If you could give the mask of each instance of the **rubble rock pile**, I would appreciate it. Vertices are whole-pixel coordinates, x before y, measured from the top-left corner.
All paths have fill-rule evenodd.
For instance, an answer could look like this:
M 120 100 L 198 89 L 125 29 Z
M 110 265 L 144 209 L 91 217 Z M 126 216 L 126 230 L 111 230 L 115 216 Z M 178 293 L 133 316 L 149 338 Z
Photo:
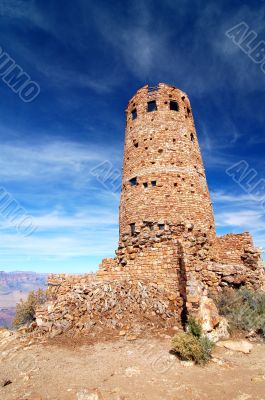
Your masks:
M 123 281 L 101 282 L 92 282 L 80 285 L 73 285 L 71 290 L 51 301 L 44 304 L 37 309 L 36 320 L 39 332 L 46 333 L 55 336 L 67 331 L 72 330 L 78 331 L 84 334 L 94 332 L 100 332 L 106 329 L 114 329 L 119 330 L 121 335 L 127 331 L 138 333 L 149 328 L 163 327 L 164 328 L 174 326 L 178 320 L 179 311 L 176 309 L 175 302 L 176 296 L 158 285 L 154 283 L 133 282 L 125 280 Z

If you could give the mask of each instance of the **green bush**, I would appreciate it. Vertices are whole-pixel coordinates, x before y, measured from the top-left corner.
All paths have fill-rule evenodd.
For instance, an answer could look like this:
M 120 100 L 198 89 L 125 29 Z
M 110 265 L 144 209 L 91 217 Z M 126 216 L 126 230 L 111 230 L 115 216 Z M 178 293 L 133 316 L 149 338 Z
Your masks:
M 187 327 L 187 331 L 193 335 L 193 336 L 197 337 L 201 337 L 202 335 L 202 329 L 201 325 L 197 322 L 195 318 L 191 316 L 190 318 L 189 316 Z
M 205 364 L 209 361 L 211 357 L 211 353 L 214 345 L 208 338 L 203 336 L 199 337 L 193 335 L 190 333 L 183 332 L 176 335 L 172 340 L 173 350 L 182 360 L 189 360 L 201 365 Z
M 239 330 L 244 331 L 255 331 L 265 338 L 265 293 L 264 293 L 243 288 L 238 290 L 230 289 L 224 290 L 215 300 L 220 314 L 224 316 L 228 319 L 231 331 Z
M 13 325 L 15 328 L 19 328 L 21 326 L 31 322 L 35 320 L 35 312 L 37 305 L 42 304 L 46 301 L 46 292 L 41 289 L 38 289 L 40 290 L 30 292 L 28 295 L 27 299 L 25 301 L 21 300 L 20 301 L 16 306 L 16 312 L 15 316 L 13 320 Z
M 172 340 L 173 350 L 182 360 L 193 361 L 197 364 L 206 364 L 211 358 L 211 353 L 214 347 L 214 343 L 202 334 L 202 326 L 198 323 L 194 317 L 189 317 L 187 327 L 187 332 L 183 332 L 178 334 L 174 336 Z

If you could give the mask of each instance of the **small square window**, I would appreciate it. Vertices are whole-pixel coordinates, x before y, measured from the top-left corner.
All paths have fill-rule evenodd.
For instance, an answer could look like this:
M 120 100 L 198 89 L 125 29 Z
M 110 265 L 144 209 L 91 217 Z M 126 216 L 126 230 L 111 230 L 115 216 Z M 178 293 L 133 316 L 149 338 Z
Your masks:
M 132 177 L 129 181 L 131 185 L 132 186 L 136 186 L 137 184 L 137 179 L 135 176 L 133 179 Z
M 153 101 L 149 101 L 147 104 L 147 111 L 149 112 L 156 111 L 157 109 L 156 101 L 155 100 Z
M 138 143 L 136 143 L 138 142 L 134 143 L 134 145 L 137 149 L 138 147 Z
M 132 117 L 133 120 L 137 118 L 137 112 L 136 108 L 134 108 L 131 113 Z
M 148 183 L 146 182 L 143 183 L 144 188 L 147 188 L 148 187 Z
M 156 185 L 156 181 L 154 180 L 155 181 L 151 181 L 152 186 L 155 187 Z
M 164 230 L 165 228 L 165 224 L 158 224 L 159 231 L 160 230 Z
M 179 107 L 177 101 L 170 101 L 170 110 L 179 111 Z

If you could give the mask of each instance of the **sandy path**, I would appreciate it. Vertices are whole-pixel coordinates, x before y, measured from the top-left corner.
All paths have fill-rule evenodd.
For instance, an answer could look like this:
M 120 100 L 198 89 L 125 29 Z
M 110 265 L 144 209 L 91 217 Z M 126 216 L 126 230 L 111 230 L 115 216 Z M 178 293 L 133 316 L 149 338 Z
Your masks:
M 265 344 L 255 344 L 252 352 L 249 356 L 217 348 L 214 355 L 224 361 L 222 365 L 212 362 L 204 368 L 195 366 L 184 366 L 173 356 L 168 353 L 170 346 L 170 338 L 152 339 L 140 339 L 129 342 L 125 339 L 121 338 L 113 342 L 108 342 L 91 345 L 69 346 L 46 343 L 41 344 L 35 342 L 28 344 L 29 339 L 18 338 L 14 335 L 0 340 L 0 381 L 9 380 L 13 382 L 5 387 L 0 387 L 0 400 L 13 400 L 31 399 L 40 400 L 138 400 L 178 400 L 183 399 L 196 400 L 210 399 L 229 400 L 265 400 Z

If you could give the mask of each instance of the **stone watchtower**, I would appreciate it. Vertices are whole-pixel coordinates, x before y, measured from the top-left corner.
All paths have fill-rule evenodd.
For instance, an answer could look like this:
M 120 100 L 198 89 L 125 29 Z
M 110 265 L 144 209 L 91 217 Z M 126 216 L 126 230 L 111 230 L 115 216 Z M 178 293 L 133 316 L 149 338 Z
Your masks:
M 162 319 L 164 327 L 175 325 L 177 319 L 185 322 L 189 314 L 201 318 L 201 310 L 207 308 L 209 292 L 217 294 L 224 287 L 238 288 L 244 286 L 256 289 L 265 289 L 265 273 L 260 251 L 254 247 L 251 235 L 247 232 L 240 234 L 228 234 L 220 237 L 216 236 L 213 211 L 189 101 L 186 94 L 173 86 L 160 83 L 157 87 L 145 86 L 138 90 L 127 106 L 122 186 L 120 206 L 120 230 L 118 247 L 115 258 L 104 258 L 96 274 L 87 274 L 83 277 L 51 276 L 49 282 L 54 296 L 65 295 L 68 291 L 84 284 L 84 293 L 90 293 L 94 302 L 93 292 L 96 287 L 95 282 L 102 283 L 94 292 L 100 294 L 98 308 L 94 309 L 85 307 L 85 313 L 89 314 L 89 326 L 94 317 L 98 319 L 98 310 L 102 310 L 101 320 L 113 327 L 126 320 L 126 325 L 135 325 L 132 318 L 146 322 L 146 327 L 154 329 L 158 316 Z M 115 281 L 114 289 L 113 296 L 105 298 L 105 290 L 109 293 L 113 291 L 106 283 Z M 43 318 L 39 310 L 37 320 L 48 320 L 53 313 L 47 311 Z M 119 305 L 115 300 L 117 292 L 121 293 Z M 67 326 L 68 322 L 64 319 L 60 326 Z M 92 289 L 87 289 L 90 282 L 94 282 Z M 55 322 L 52 316 L 51 326 Z
M 105 279 L 128 279 L 132 281 L 143 281 L 156 283 L 170 291 L 175 299 L 175 305 L 182 315 L 199 310 L 201 295 L 209 291 L 216 292 L 228 285 L 235 287 L 242 285 L 258 288 L 262 286 L 264 281 L 264 272 L 259 250 L 254 247 L 251 235 L 247 233 L 216 236 L 213 211 L 201 155 L 189 100 L 186 94 L 173 86 L 161 83 L 156 87 L 145 86 L 138 90 L 129 102 L 126 111 L 126 133 L 124 150 L 123 173 L 119 220 L 120 225 L 119 242 L 115 258 L 103 260 L 98 276 Z
M 215 234 L 214 218 L 201 155 L 189 100 L 185 93 L 173 86 L 161 83 L 156 87 L 151 87 L 147 85 L 137 91 L 129 102 L 126 111 L 126 131 L 124 153 L 122 188 L 120 207 L 120 239 L 125 232 L 137 232 L 144 223 L 157 223 L 162 231 L 167 223 L 173 223 L 177 221 L 188 221 L 214 240 Z

